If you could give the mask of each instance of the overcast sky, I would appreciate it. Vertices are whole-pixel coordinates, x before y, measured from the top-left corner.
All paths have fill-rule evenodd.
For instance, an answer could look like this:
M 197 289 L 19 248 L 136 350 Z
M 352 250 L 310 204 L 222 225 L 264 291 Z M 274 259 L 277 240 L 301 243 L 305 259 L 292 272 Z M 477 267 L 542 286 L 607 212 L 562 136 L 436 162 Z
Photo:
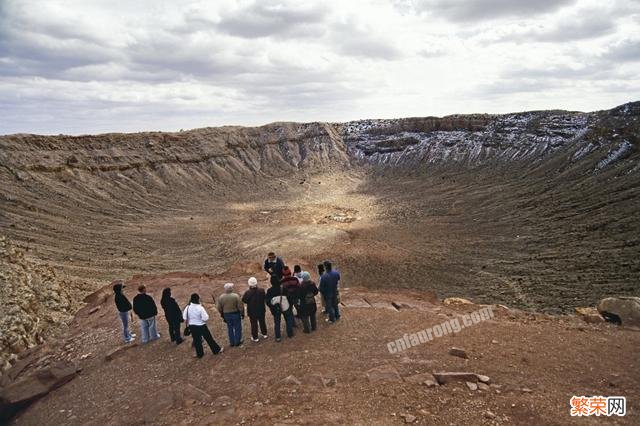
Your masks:
M 0 134 L 14 133 L 77 134 L 114 131 L 175 130 L 226 124 L 257 125 L 275 121 L 344 121 L 363 118 L 385 118 L 479 112 L 497 113 L 539 109 L 599 110 L 640 99 L 640 0 L 373 0 L 287 1 L 33 0 L 0 0 Z

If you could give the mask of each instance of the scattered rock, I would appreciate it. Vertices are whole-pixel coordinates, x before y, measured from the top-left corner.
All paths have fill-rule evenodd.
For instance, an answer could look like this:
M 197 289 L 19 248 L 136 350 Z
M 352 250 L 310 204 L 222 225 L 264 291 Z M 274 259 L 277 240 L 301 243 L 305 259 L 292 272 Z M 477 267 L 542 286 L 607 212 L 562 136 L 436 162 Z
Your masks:
M 98 311 L 99 309 L 100 311 L 101 306 L 97 306 L 92 308 L 88 311 L 89 316 L 90 315 L 91 315 Z
M 467 382 L 469 381 L 465 382 L 466 386 L 472 391 L 476 391 L 478 388 L 478 387 L 477 383 L 473 382 Z
M 466 381 L 474 382 L 478 382 L 478 377 L 475 373 L 463 372 L 439 372 L 435 373 L 432 373 L 437 382 L 441 385 L 452 382 L 468 382 Z
M 14 382 L 3 388 L 0 392 L 0 420 L 6 420 L 35 401 L 43 396 L 67 383 L 75 377 L 81 369 L 73 363 L 63 361 L 57 363 L 50 367 L 37 371 L 33 374 L 21 380 Z
M 421 384 L 425 382 L 426 381 L 434 381 L 434 376 L 430 373 L 419 373 L 421 374 L 416 374 L 411 376 L 405 377 L 404 380 L 409 383 Z
M 451 305 L 470 304 L 474 304 L 470 300 L 462 298 L 456 297 L 455 297 L 444 298 L 443 303 L 445 305 Z
M 525 388 L 527 387 L 521 389 L 521 391 L 525 393 L 529 393 L 534 392 L 529 388 Z
M 490 390 L 490 386 L 485 383 L 481 382 L 478 382 L 477 385 L 480 390 L 486 391 Z
M 489 384 L 490 382 L 490 378 L 489 376 L 477 374 L 478 381 L 483 382 L 481 383 Z
M 611 322 L 618 323 L 625 326 L 640 326 L 640 297 L 610 297 L 600 301 L 597 307 L 598 312 L 608 321 Z
M 497 416 L 492 411 L 488 410 L 484 413 L 485 418 L 489 419 L 493 419 Z
M 283 383 L 287 385 L 301 385 L 301 381 L 298 379 L 293 375 L 290 375 L 283 379 L 282 382 Z
M 448 353 L 453 356 L 459 357 L 461 358 L 468 359 L 468 356 L 465 350 L 461 348 L 453 347 L 451 347 Z
M 438 386 L 437 382 L 434 380 L 425 380 L 422 384 L 428 387 L 434 387 Z
M 105 361 L 111 361 L 121 355 L 125 352 L 137 346 L 138 345 L 134 343 L 132 344 L 127 344 L 114 349 L 107 353 L 105 357 Z
M 596 308 L 590 307 L 582 307 L 580 308 L 576 308 L 577 313 L 585 322 L 590 323 L 601 323 L 605 321 L 605 320 L 600 314 Z
M 398 415 L 403 418 L 406 424 L 407 423 L 412 423 L 416 421 L 417 419 L 417 417 L 413 415 L 406 413 L 402 413 Z
M 385 365 L 371 369 L 367 372 L 367 377 L 370 382 L 391 381 L 397 382 L 401 382 L 402 380 L 397 370 L 393 367 L 389 365 Z

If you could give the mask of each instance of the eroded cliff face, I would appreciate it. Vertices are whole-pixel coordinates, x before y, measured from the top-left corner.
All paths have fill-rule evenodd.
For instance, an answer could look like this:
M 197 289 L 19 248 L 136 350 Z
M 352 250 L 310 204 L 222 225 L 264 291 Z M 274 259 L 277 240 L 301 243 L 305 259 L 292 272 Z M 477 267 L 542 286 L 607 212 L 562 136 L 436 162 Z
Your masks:
M 351 156 L 369 163 L 381 165 L 416 166 L 427 168 L 431 165 L 445 165 L 459 167 L 508 166 L 514 163 L 524 163 L 529 166 L 548 160 L 556 153 L 564 152 L 563 158 L 568 164 L 587 159 L 597 164 L 589 166 L 595 172 L 628 157 L 637 150 L 640 112 L 640 101 L 606 111 L 591 113 L 579 113 L 559 111 L 544 111 L 499 115 L 458 115 L 441 118 L 412 118 L 393 120 L 365 120 L 346 123 L 339 126 Z
M 226 180 L 257 173 L 280 174 L 301 168 L 311 169 L 346 164 L 348 160 L 341 138 L 330 125 L 319 123 L 302 124 L 286 123 L 277 123 L 257 128 L 230 127 L 206 128 L 177 133 L 161 133 L 109 134 L 71 137 L 67 136 L 12 135 L 0 138 L 0 161 L 19 180 L 28 176 L 29 172 L 122 172 L 146 169 L 155 171 L 161 181 L 170 169 L 177 165 L 187 166 L 195 173 L 207 175 L 214 179 Z

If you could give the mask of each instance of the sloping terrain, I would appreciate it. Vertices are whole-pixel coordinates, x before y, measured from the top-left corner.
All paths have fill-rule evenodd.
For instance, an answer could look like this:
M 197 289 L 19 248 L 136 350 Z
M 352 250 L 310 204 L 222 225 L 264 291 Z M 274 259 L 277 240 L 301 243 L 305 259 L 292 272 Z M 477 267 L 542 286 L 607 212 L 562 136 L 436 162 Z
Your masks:
M 138 284 L 145 283 L 156 300 L 165 286 L 170 286 L 182 306 L 192 291 L 199 292 L 211 316 L 210 327 L 215 338 L 226 350 L 216 357 L 208 349 L 203 359 L 194 359 L 189 337 L 180 347 L 168 342 L 165 318 L 158 317 L 162 339 L 147 345 L 123 345 L 114 315 L 109 285 L 91 297 L 92 301 L 78 314 L 65 338 L 40 347 L 17 363 L 18 381 L 32 371 L 45 370 L 61 363 L 70 363 L 82 369 L 72 381 L 38 401 L 13 421 L 17 425 L 58 424 L 379 424 L 417 423 L 422 424 L 598 424 L 601 418 L 571 418 L 569 399 L 574 395 L 625 395 L 628 401 L 628 415 L 606 419 L 613 424 L 638 424 L 636 402 L 640 396 L 636 349 L 640 342 L 638 331 L 607 324 L 587 324 L 573 316 L 549 316 L 493 306 L 494 318 L 399 353 L 390 354 L 386 343 L 478 309 L 478 305 L 443 305 L 426 292 L 400 290 L 377 292 L 362 288 L 343 288 L 343 318 L 333 326 L 320 319 L 319 329 L 308 336 L 298 328 L 293 338 L 274 342 L 271 315 L 267 314 L 269 338 L 253 344 L 247 337 L 248 323 L 244 324 L 245 344 L 237 348 L 228 346 L 225 326 L 214 312 L 213 298 L 221 294 L 224 281 L 233 281 L 243 293 L 249 275 L 260 277 L 260 286 L 268 285 L 258 263 L 245 262 L 220 275 L 178 273 L 140 277 L 127 282 L 130 297 Z M 473 391 L 465 382 L 429 383 L 433 372 L 466 372 L 489 376 L 489 384 Z M 467 359 L 448 354 L 452 347 L 464 349 Z M 300 261 L 306 270 L 312 267 Z
M 2 257 L 3 333 L 3 360 L 14 362 L 16 353 L 63 329 L 73 312 L 96 300 L 83 298 L 117 278 L 141 280 L 179 271 L 197 276 L 217 276 L 240 262 L 259 262 L 270 250 L 310 266 L 330 257 L 340 268 L 346 286 L 378 294 L 412 291 L 434 291 L 439 297 L 462 296 L 479 303 L 499 303 L 533 312 L 568 313 L 578 306 L 593 306 L 601 298 L 614 295 L 638 295 L 640 268 L 640 161 L 640 101 L 606 111 L 588 113 L 557 111 L 360 121 L 347 123 L 276 123 L 256 128 L 228 127 L 199 129 L 185 132 L 64 136 L 12 135 L 0 137 L 0 233 L 13 254 Z M 110 340 L 102 340 L 98 331 L 85 334 L 96 358 L 117 342 L 109 300 L 101 303 L 98 330 L 109 331 Z M 19 300 L 33 278 L 47 291 L 34 291 L 28 308 Z M 411 321 L 401 316 L 381 316 L 378 327 L 390 320 L 399 333 Z M 517 320 L 504 335 L 514 339 L 523 324 Z M 36 326 L 16 327 L 10 317 L 15 315 Z M 182 283 L 185 294 L 195 288 L 207 289 L 198 282 Z M 363 322 L 373 311 L 356 312 Z M 557 332 L 552 326 L 540 329 L 540 334 Z M 67 340 L 81 329 L 72 325 Z M 39 417 L 37 405 L 30 412 Z M 610 336 L 601 344 L 612 345 Z

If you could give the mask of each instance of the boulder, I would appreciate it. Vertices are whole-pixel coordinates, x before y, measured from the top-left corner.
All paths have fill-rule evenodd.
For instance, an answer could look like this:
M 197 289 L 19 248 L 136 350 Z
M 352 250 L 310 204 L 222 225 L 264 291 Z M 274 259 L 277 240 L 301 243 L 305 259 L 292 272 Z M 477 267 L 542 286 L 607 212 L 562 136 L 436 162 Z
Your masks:
M 468 382 L 465 382 L 467 387 L 472 391 L 476 391 L 478 388 L 478 384 L 474 382 L 466 381 Z
M 640 297 L 610 297 L 600 301 L 597 307 L 598 312 L 608 321 L 618 323 L 625 326 L 640 326 Z
M 55 363 L 49 367 L 37 371 L 32 375 L 25 378 L 9 384 L 0 391 L 0 420 L 6 420 L 38 399 L 58 388 L 75 378 L 81 369 L 76 364 L 65 361 Z

